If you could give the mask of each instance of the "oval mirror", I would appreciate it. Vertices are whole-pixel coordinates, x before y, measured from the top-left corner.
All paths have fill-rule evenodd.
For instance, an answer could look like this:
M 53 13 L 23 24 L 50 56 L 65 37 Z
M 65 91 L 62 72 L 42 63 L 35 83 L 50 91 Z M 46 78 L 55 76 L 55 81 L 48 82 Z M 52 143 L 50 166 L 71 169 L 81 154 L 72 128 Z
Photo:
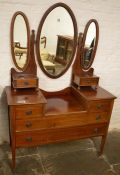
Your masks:
M 26 16 L 23 12 L 18 11 L 18 12 L 15 13 L 12 18 L 11 25 L 11 51 L 13 60 L 16 67 L 20 70 L 24 70 L 28 63 L 29 43 L 30 45 L 30 31 L 29 24 L 28 20 Z
M 75 17 L 73 13 L 69 7 L 66 4 L 62 3 L 57 3 L 52 6 L 45 12 L 44 16 L 43 16 L 38 28 L 37 37 L 36 49 L 38 62 L 41 68 L 45 74 L 51 78 L 57 78 L 64 74 L 67 70 L 72 62 L 75 52 L 77 41 L 77 25 Z
M 81 61 L 81 63 L 82 69 L 87 70 L 91 67 L 92 63 L 93 63 L 97 48 L 99 35 L 99 28 L 98 23 L 95 19 L 91 19 L 86 25 L 83 36 L 82 52 Z

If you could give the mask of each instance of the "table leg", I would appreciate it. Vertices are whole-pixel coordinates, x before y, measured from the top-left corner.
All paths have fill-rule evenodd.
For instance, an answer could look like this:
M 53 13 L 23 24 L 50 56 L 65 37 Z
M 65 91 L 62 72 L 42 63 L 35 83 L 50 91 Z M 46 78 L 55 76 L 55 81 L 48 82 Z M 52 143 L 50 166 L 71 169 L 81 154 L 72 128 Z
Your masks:
M 15 162 L 16 158 L 15 160 L 16 154 L 16 149 L 14 145 L 12 145 L 11 149 L 12 147 L 12 165 L 13 171 L 15 169 L 16 161 Z
M 103 135 L 101 141 L 100 149 L 99 154 L 99 156 L 103 154 L 104 146 L 105 146 L 106 138 L 107 135 Z

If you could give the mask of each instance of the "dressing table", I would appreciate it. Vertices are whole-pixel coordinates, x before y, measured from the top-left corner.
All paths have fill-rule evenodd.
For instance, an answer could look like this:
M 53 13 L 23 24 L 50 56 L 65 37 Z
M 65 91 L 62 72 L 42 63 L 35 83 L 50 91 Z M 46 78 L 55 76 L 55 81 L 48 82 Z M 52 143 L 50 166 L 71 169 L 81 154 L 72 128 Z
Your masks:
M 100 154 L 102 154 L 107 134 L 112 111 L 115 96 L 110 93 L 102 88 L 98 86 L 99 76 L 97 82 L 97 88 L 93 88 L 96 84 L 87 84 L 81 85 L 80 80 L 81 75 L 87 82 L 86 77 L 89 78 L 94 79 L 93 68 L 91 68 L 85 71 L 81 67 L 81 61 L 85 58 L 81 56 L 81 52 L 83 54 L 84 50 L 83 41 L 83 35 L 79 35 L 79 44 L 77 45 L 77 36 L 76 38 L 77 30 L 76 21 L 72 11 L 68 6 L 62 3 L 57 3 L 49 8 L 46 12 L 42 19 L 38 28 L 36 47 L 37 54 L 37 58 L 42 70 L 44 70 L 45 74 L 52 78 L 57 78 L 61 76 L 69 67 L 73 59 L 75 52 L 77 46 L 77 55 L 73 66 L 71 84 L 70 86 L 63 90 L 54 92 L 49 92 L 39 89 L 34 86 L 29 88 L 26 83 L 23 87 L 9 86 L 5 88 L 7 101 L 9 108 L 10 134 L 10 141 L 12 150 L 12 154 L 13 168 L 15 168 L 15 154 L 16 148 L 23 147 L 30 147 L 44 144 L 60 142 L 84 138 L 89 138 L 98 136 L 102 137 L 100 149 Z M 70 61 L 59 73 L 55 75 L 47 70 L 42 63 L 40 53 L 40 40 L 43 35 L 42 27 L 43 27 L 45 19 L 55 10 L 60 10 L 61 14 L 61 9 L 67 13 L 72 19 L 71 21 L 73 25 L 73 48 Z M 16 75 L 23 75 L 25 74 L 30 76 L 32 72 L 34 76 L 37 77 L 36 72 L 35 60 L 34 55 L 34 34 L 33 32 L 30 41 L 30 48 L 27 44 L 28 54 L 28 59 L 27 67 L 21 72 L 16 71 Z M 14 76 L 15 75 L 11 74 L 11 80 L 14 85 Z M 88 65 L 91 66 L 92 59 Z M 32 66 L 34 63 L 34 68 Z

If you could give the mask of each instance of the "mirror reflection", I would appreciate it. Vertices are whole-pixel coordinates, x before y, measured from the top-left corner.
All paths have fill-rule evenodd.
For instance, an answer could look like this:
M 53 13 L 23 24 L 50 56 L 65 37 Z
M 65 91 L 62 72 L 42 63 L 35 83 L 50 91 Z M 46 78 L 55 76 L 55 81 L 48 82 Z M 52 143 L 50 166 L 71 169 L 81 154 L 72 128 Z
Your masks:
M 89 26 L 88 30 L 87 31 L 85 43 L 84 49 L 83 60 L 83 64 L 84 68 L 88 68 L 92 60 L 92 56 L 94 49 L 96 38 L 96 26 L 94 22 L 92 22 Z
M 66 67 L 70 62 L 72 57 L 73 51 L 73 44 L 74 32 L 74 28 L 72 19 L 70 15 L 66 9 L 62 7 L 57 7 L 51 11 L 46 18 L 42 27 L 40 38 L 40 56 L 41 62 L 45 70 L 48 73 L 54 76 L 59 75 Z
M 27 59 L 27 29 L 25 21 L 22 15 L 17 15 L 14 23 L 14 29 L 13 38 L 14 38 L 13 42 L 14 54 L 16 62 L 19 68 L 23 68 L 25 66 Z

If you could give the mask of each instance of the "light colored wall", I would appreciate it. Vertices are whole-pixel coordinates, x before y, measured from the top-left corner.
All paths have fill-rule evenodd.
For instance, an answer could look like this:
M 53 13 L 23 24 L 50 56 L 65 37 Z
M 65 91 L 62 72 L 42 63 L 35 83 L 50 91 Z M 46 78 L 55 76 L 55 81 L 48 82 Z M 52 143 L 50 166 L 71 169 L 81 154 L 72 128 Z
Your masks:
M 64 0 L 60 0 L 70 6 L 74 13 L 76 17 L 78 25 L 78 31 L 83 32 L 85 25 L 89 19 L 94 18 L 98 20 L 100 28 L 100 35 L 99 44 L 95 60 L 93 66 L 95 70 L 96 75 L 100 76 L 100 85 L 108 90 L 114 94 L 118 97 L 115 103 L 111 121 L 110 128 L 120 128 L 120 121 L 119 117 L 120 113 L 120 68 L 120 22 L 119 18 L 120 14 L 120 1 L 116 0 Z M 10 85 L 10 68 L 14 66 L 11 56 L 10 49 L 10 24 L 12 16 L 16 11 L 20 10 L 24 12 L 27 16 L 29 20 L 31 29 L 37 30 L 38 25 L 41 18 L 45 11 L 53 4 L 60 1 L 56 0 L 23 0 L 25 1 L 17 0 L 1 0 L 0 3 L 0 92 L 1 96 L 0 109 L 0 142 L 8 140 L 8 133 L 7 110 L 5 107 L 5 100 L 3 90 L 6 85 Z M 65 75 L 57 79 L 51 79 L 47 77 L 42 72 L 38 66 L 38 75 L 40 79 L 40 87 L 45 90 L 52 91 L 59 90 L 69 86 L 71 74 L 71 68 L 67 71 Z

